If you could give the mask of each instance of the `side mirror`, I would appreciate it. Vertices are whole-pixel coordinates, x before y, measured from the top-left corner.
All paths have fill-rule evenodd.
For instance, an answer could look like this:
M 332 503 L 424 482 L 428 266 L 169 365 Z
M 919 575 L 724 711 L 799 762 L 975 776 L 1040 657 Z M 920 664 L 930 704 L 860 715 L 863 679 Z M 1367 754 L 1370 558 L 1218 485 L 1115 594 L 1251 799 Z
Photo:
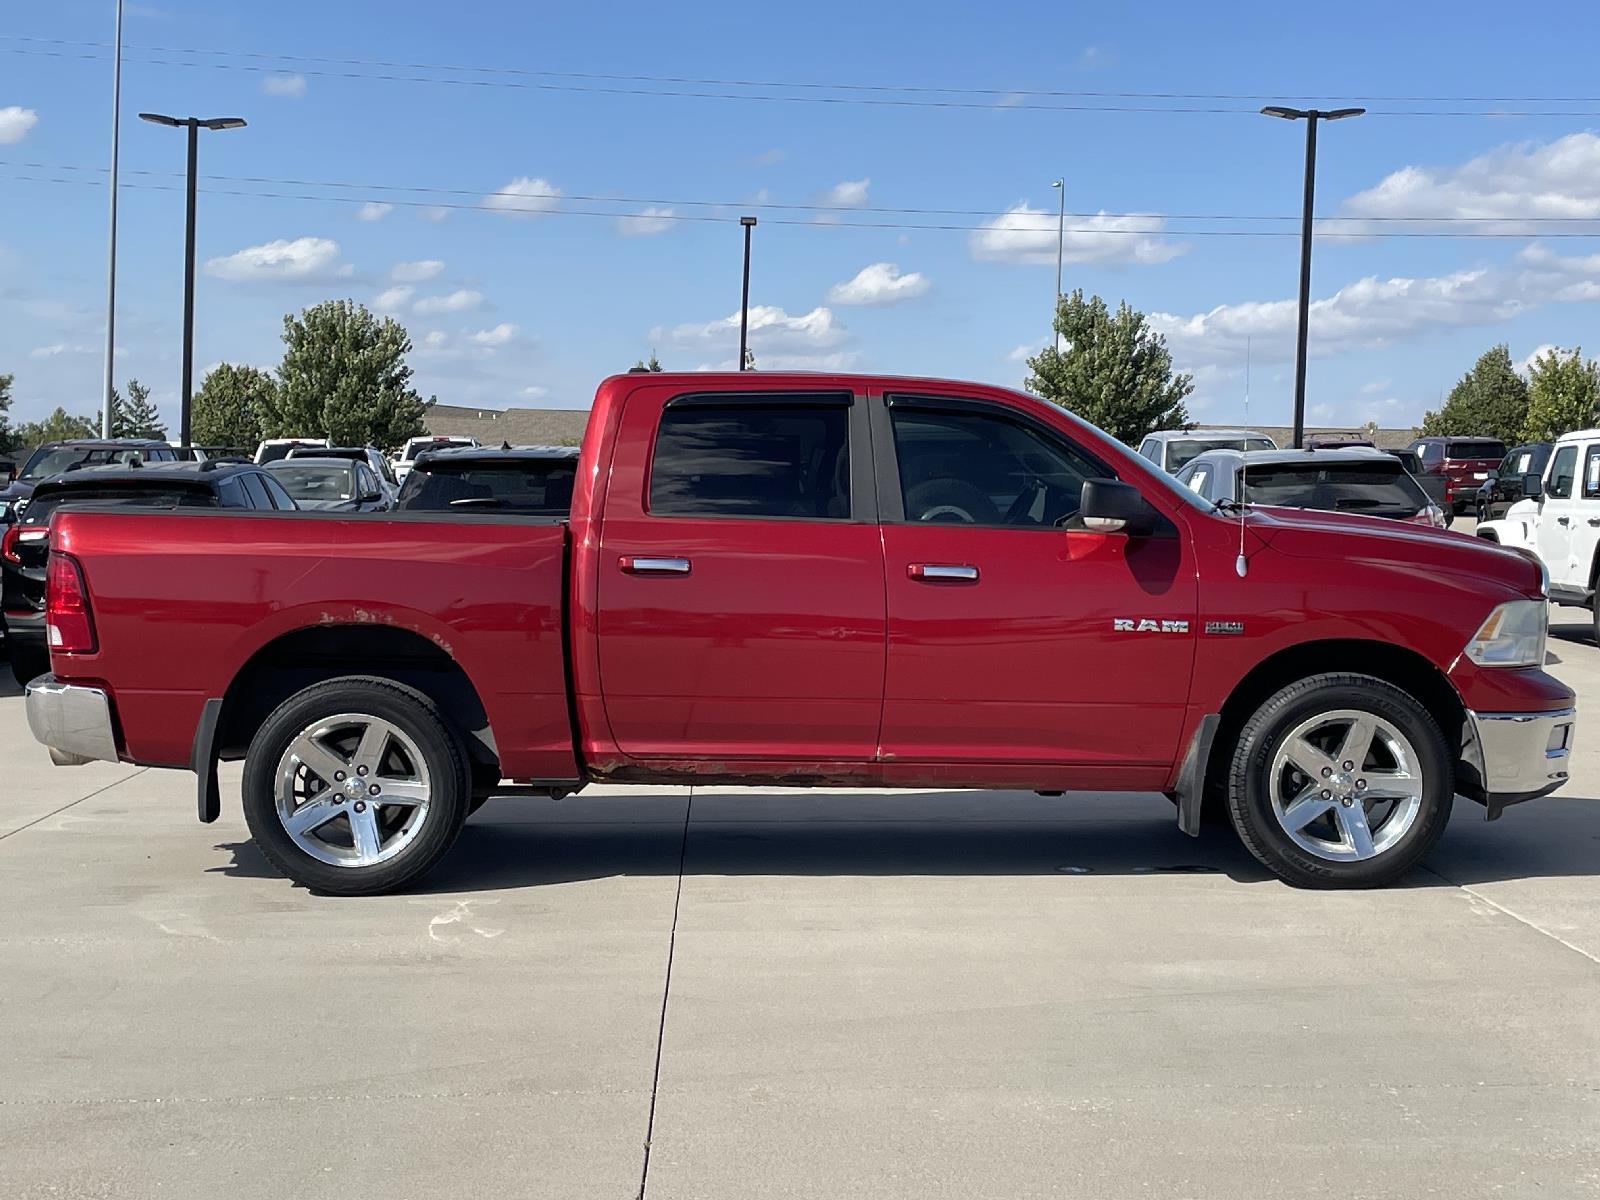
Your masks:
M 1541 475 L 1530 473 L 1523 477 L 1523 489 L 1524 497 L 1528 499 L 1542 500 L 1543 496 Z
M 1154 527 L 1154 513 L 1137 488 L 1126 482 L 1104 479 L 1086 481 L 1082 487 L 1080 513 L 1084 528 L 1102 533 L 1123 532 L 1131 536 L 1146 534 Z

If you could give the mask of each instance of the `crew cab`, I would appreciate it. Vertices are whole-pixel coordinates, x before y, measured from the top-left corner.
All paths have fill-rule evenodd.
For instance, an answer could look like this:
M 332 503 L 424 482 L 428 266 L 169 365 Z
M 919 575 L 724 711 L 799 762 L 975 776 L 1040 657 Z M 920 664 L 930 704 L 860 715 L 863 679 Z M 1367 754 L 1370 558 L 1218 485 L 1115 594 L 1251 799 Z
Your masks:
M 1183 830 L 1197 834 L 1207 809 L 1226 815 L 1256 858 L 1295 885 L 1351 888 L 1389 883 L 1419 862 L 1440 837 L 1458 791 L 1486 806 L 1489 817 L 1564 783 L 1575 721 L 1573 692 L 1544 672 L 1546 605 L 1540 566 L 1523 553 L 1367 517 L 1216 507 L 1066 410 L 1018 392 L 956 381 L 825 373 L 617 375 L 599 386 L 565 518 L 499 511 L 405 512 L 355 519 L 336 514 L 62 511 L 52 518 L 47 597 L 52 672 L 27 688 L 29 725 L 58 762 L 110 759 L 196 771 L 200 819 L 219 816 L 218 759 L 243 758 L 243 813 L 262 854 L 294 881 L 333 894 L 379 893 L 414 880 L 446 854 L 472 807 L 490 794 L 569 795 L 593 781 L 781 787 L 917 787 L 1167 793 Z

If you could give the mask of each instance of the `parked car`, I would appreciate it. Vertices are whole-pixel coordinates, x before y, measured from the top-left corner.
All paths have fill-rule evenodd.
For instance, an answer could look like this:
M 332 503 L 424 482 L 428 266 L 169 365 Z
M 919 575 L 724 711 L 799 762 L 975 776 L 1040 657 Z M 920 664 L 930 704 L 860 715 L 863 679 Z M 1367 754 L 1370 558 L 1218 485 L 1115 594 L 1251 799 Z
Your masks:
M 1475 506 L 1479 487 L 1506 456 L 1507 450 L 1502 441 L 1484 437 L 1426 436 L 1415 439 L 1408 448 L 1418 454 L 1424 473 L 1442 476 L 1445 481 L 1445 499 L 1451 512 L 1458 515 Z
M 1445 512 L 1431 502 L 1415 479 L 1394 456 L 1368 446 L 1333 449 L 1249 451 L 1213 450 L 1200 455 L 1176 474 L 1177 481 L 1214 504 L 1231 502 L 1382 517 L 1437 528 L 1446 528 Z
M 64 506 L 86 504 L 101 508 L 179 509 L 206 508 L 277 511 L 293 510 L 294 502 L 275 481 L 253 466 L 210 461 L 158 464 L 150 466 L 108 465 L 86 467 L 47 478 L 37 485 L 23 515 L 0 534 L 0 608 L 5 616 L 11 670 L 20 684 L 48 671 L 45 605 L 45 591 L 52 516 Z
M 365 462 L 341 458 L 313 458 L 284 458 L 267 463 L 265 468 L 295 500 L 300 509 L 353 513 L 385 512 L 394 506 L 375 473 Z
M 400 484 L 404 483 L 419 454 L 454 447 L 477 447 L 481 444 L 475 438 L 463 436 L 441 436 L 416 437 L 408 440 L 397 456 L 394 466 L 394 474 Z
M 291 460 L 310 457 L 321 458 L 338 458 L 366 463 L 378 478 L 381 489 L 392 505 L 398 495 L 399 485 L 395 478 L 390 462 L 382 452 L 374 447 L 299 447 L 290 448 L 287 458 Z
M 579 452 L 576 447 L 503 445 L 497 448 L 462 447 L 428 451 L 418 456 L 395 505 L 400 511 L 470 512 L 475 511 L 501 511 L 546 516 L 565 517 L 569 511 L 575 483 Z
M 1408 449 L 1386 449 L 1385 453 L 1394 456 L 1418 484 L 1431 502 L 1442 511 L 1446 528 L 1453 524 L 1455 516 L 1452 505 L 1447 502 L 1447 482 L 1443 476 L 1428 473 L 1423 468 L 1419 455 Z
M 1254 431 L 1235 429 L 1198 429 L 1163 431 L 1147 435 L 1141 442 L 1138 453 L 1167 472 L 1174 473 L 1199 454 L 1211 449 L 1224 449 L 1244 451 L 1277 449 L 1276 444 L 1270 437 Z
M 42 480 L 70 469 L 107 464 L 126 464 L 135 460 L 150 464 L 176 461 L 176 453 L 168 443 L 153 439 L 91 439 L 54 440 L 43 444 L 31 453 L 14 479 L 0 491 L 0 507 L 20 512 L 37 484 Z
M 1303 439 L 1303 449 L 1332 449 L 1365 447 L 1376 448 L 1374 442 L 1368 438 L 1354 433 L 1345 434 L 1339 433 L 1308 435 Z
M 262 465 L 286 458 L 292 450 L 298 447 L 315 448 L 329 448 L 332 442 L 327 438 L 275 438 L 264 440 L 259 444 L 254 457 L 255 464 Z
M 1502 519 L 1513 504 L 1524 498 L 1524 481 L 1529 474 L 1542 475 L 1553 449 L 1554 442 L 1534 442 L 1515 447 L 1510 450 L 1497 468 L 1489 472 L 1489 477 L 1479 486 L 1476 503 L 1476 515 L 1479 522 Z
M 244 448 L 215 445 L 191 445 L 186 447 L 174 445 L 174 451 L 179 461 L 203 462 L 220 458 L 229 458 L 250 461 L 252 456 L 250 451 Z
M 567 518 L 488 511 L 321 520 L 260 515 L 62 511 L 53 517 L 48 593 L 52 673 L 28 687 L 29 724 L 58 761 L 117 760 L 196 769 L 201 820 L 219 815 L 218 758 L 243 758 L 243 813 L 265 858 L 297 882 L 329 893 L 368 894 L 403 886 L 445 855 L 474 803 L 489 795 L 567 795 L 594 781 L 1162 792 L 1174 798 L 1181 829 L 1197 834 L 1208 795 L 1222 804 L 1249 850 L 1278 876 L 1307 887 L 1359 887 L 1391 882 L 1422 860 L 1443 832 L 1457 792 L 1485 803 L 1490 817 L 1566 782 L 1575 694 L 1544 671 L 1547 608 L 1538 563 L 1485 542 L 1344 514 L 1263 508 L 1224 512 L 1073 414 L 1030 395 L 973 383 L 831 374 L 707 373 L 616 375 L 598 388 Z

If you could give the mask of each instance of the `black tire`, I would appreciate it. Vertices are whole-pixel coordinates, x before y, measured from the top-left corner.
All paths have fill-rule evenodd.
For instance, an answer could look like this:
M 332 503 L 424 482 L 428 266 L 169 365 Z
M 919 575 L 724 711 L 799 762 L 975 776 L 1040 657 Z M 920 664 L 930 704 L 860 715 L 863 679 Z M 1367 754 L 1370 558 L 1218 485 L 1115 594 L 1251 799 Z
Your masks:
M 48 651 L 14 645 L 10 647 L 10 667 L 15 680 L 19 686 L 24 686 L 33 679 L 48 672 L 50 668 Z
M 1453 762 L 1436 721 L 1416 699 L 1395 686 L 1372 676 L 1330 672 L 1289 684 L 1267 699 L 1245 723 L 1233 752 L 1228 781 L 1228 811 L 1236 831 L 1248 850 L 1267 868 L 1292 885 L 1316 888 L 1367 888 L 1388 885 L 1415 867 L 1432 850 L 1448 823 L 1454 799 Z M 1269 788 L 1270 768 L 1277 751 L 1293 729 L 1319 713 L 1345 709 L 1371 713 L 1387 720 L 1411 743 L 1424 779 L 1420 805 L 1410 829 L 1374 857 L 1353 861 L 1334 861 L 1312 854 L 1292 840 L 1273 811 Z
M 245 763 L 242 789 L 244 813 L 253 839 L 266 858 L 291 880 L 315 891 L 337 895 L 372 895 L 396 890 L 429 871 L 451 848 L 466 818 L 472 793 L 470 768 L 461 740 L 430 698 L 414 689 L 380 677 L 348 676 L 314 684 L 290 697 L 274 710 L 252 740 Z M 430 784 L 427 816 L 422 828 L 394 857 L 365 867 L 325 863 L 295 844 L 278 815 L 275 791 L 277 765 L 292 741 L 317 719 L 345 713 L 363 714 L 392 723 L 416 744 L 428 769 Z

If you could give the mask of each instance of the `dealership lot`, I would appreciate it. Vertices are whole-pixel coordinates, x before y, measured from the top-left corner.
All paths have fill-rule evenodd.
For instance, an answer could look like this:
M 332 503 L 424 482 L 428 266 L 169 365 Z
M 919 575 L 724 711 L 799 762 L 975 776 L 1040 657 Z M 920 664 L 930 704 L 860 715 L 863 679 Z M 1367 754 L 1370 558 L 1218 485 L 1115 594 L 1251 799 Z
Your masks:
M 1183 838 L 1164 799 L 988 793 L 834 793 L 598 788 L 559 803 L 498 800 L 474 817 L 445 865 L 408 894 L 359 900 L 320 899 L 277 878 L 248 843 L 229 769 L 221 822 L 196 826 L 191 775 L 103 764 L 58 770 L 28 736 L 16 690 L 0 692 L 0 1197 L 627 1197 L 639 1195 L 648 1144 L 649 1197 L 1594 1195 L 1600 1171 L 1600 733 L 1581 717 L 1572 783 L 1558 796 L 1512 810 L 1495 826 L 1464 799 L 1429 867 L 1401 887 L 1370 893 L 1297 892 L 1268 877 L 1227 833 Z M 1581 712 L 1600 713 L 1600 657 L 1585 613 L 1555 610 L 1551 670 L 1578 690 Z

